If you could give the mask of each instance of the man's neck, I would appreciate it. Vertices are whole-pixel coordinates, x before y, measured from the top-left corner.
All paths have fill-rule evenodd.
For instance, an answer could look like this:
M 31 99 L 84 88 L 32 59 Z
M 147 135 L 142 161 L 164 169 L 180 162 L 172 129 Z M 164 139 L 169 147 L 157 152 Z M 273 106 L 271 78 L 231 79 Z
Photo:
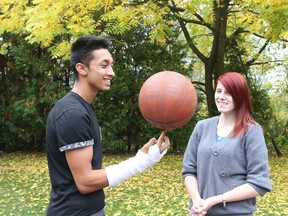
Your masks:
M 88 103 L 92 103 L 92 100 L 97 96 L 97 92 L 92 92 L 91 89 L 87 88 L 86 86 L 82 85 L 76 81 L 71 91 L 77 94 L 82 98 Z

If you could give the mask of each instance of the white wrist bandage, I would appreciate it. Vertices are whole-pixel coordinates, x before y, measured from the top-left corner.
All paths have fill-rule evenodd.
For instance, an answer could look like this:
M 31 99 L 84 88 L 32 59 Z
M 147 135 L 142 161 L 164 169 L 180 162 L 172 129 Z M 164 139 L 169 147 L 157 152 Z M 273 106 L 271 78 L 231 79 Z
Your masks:
M 153 146 L 149 148 L 148 154 L 146 154 L 140 150 L 137 152 L 136 156 L 128 159 L 120 163 L 115 165 L 111 165 L 105 168 L 106 174 L 107 177 L 109 182 L 109 186 L 114 186 L 135 175 L 139 173 L 152 166 L 154 163 L 159 162 L 166 153 L 167 149 L 161 154 L 159 149 L 157 145 L 153 145 Z

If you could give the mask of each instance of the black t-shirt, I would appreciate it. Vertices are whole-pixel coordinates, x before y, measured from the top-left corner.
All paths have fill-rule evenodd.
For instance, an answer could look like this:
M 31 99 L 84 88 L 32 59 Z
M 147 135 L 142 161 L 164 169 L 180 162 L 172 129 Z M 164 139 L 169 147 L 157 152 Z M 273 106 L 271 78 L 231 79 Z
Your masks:
M 102 154 L 101 133 L 95 111 L 92 106 L 75 93 L 69 92 L 63 98 L 58 101 L 51 111 L 48 117 L 46 129 L 46 144 L 49 172 L 52 188 L 50 196 L 50 202 L 48 206 L 47 213 L 48 216 L 68 215 L 70 216 L 74 215 L 81 216 L 90 215 L 102 209 L 105 204 L 104 198 L 105 199 L 103 190 L 99 190 L 88 194 L 81 194 L 77 188 L 65 156 L 65 151 L 71 149 L 81 148 L 89 146 L 93 146 L 93 154 L 92 165 L 93 169 L 101 169 L 102 165 Z

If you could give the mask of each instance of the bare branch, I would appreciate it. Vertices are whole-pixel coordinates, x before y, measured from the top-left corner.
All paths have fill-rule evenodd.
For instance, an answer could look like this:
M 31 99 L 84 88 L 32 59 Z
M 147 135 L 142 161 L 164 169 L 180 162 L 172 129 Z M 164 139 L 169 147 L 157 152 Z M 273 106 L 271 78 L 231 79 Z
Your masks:
M 272 39 L 267 39 L 265 42 L 265 43 L 260 49 L 256 55 L 250 60 L 246 62 L 246 64 L 248 67 L 255 63 L 255 62 L 261 54 L 266 48 L 270 42 L 271 40 Z
M 214 32 L 214 30 L 213 26 L 208 23 L 205 22 L 200 20 L 201 21 L 195 20 L 191 20 L 183 18 L 181 19 L 187 23 L 192 23 L 207 27 L 207 28 L 213 32 Z M 194 16 L 196 14 L 195 12 Z
M 196 85 L 200 85 L 205 87 L 205 83 L 198 81 L 192 81 L 192 83 Z
M 187 42 L 189 46 L 193 51 L 201 60 L 204 63 L 208 61 L 208 58 L 204 56 L 196 46 L 193 41 L 186 27 L 186 23 L 185 22 L 182 18 L 177 11 L 172 11 L 175 15 L 175 16 L 178 21 L 180 25 Z M 176 7 L 176 5 L 172 0 L 173 7 Z
M 273 61 L 259 62 L 255 62 L 250 65 L 262 65 L 272 63 L 283 63 L 284 60 L 273 60 Z
M 206 22 L 205 21 L 202 16 L 194 11 L 193 14 L 198 20 L 192 19 L 186 19 L 182 17 L 181 18 L 184 22 L 188 23 L 192 23 L 207 27 L 209 29 L 213 32 L 214 30 L 212 25 Z M 175 2 L 173 1 L 171 1 L 172 5 L 168 5 L 168 6 L 170 9 L 174 14 L 178 14 L 180 17 L 180 13 L 185 12 L 185 9 L 177 7 Z

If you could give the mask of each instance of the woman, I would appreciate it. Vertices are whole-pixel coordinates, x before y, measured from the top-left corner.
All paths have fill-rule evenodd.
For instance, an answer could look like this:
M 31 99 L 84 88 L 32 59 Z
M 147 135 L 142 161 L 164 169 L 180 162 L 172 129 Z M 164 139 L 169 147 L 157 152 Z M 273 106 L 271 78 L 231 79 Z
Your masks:
M 191 136 L 184 156 L 182 173 L 184 178 L 184 182 L 191 200 L 191 206 L 190 215 L 232 215 L 251 216 L 256 209 L 256 197 L 264 194 L 272 189 L 269 177 L 268 154 L 261 126 L 252 118 L 250 96 L 246 80 L 241 74 L 234 72 L 230 72 L 218 77 L 215 95 L 215 102 L 221 115 L 204 120 L 198 122 Z

